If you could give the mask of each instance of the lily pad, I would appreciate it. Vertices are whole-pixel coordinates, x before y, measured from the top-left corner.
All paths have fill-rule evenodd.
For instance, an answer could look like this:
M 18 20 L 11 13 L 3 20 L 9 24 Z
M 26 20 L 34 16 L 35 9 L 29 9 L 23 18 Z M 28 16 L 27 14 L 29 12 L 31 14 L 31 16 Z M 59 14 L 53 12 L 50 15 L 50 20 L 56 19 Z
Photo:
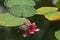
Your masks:
M 47 13 L 48 14 L 50 12 L 58 10 L 58 8 L 56 7 L 41 7 L 36 10 L 36 14 L 45 15 Z
M 30 17 L 34 15 L 35 15 L 35 9 L 33 7 L 25 5 L 21 5 L 23 6 L 14 6 L 10 9 L 10 13 L 15 16 L 20 17 Z
M 48 20 L 53 21 L 60 20 L 60 12 L 56 11 L 59 9 L 55 7 L 42 7 L 40 9 L 39 7 L 36 11 L 36 14 L 42 15 L 46 16 L 44 17 L 48 19 Z
M 5 0 L 5 5 L 7 5 L 9 7 L 13 7 L 15 5 L 24 5 L 35 6 L 35 2 L 32 0 Z
M 23 18 L 19 18 L 11 15 L 12 14 L 6 13 L 2 14 L 0 16 L 0 25 L 8 27 L 19 26 L 20 25 L 28 19 Z
M 60 30 L 55 32 L 55 37 L 58 39 L 56 40 L 60 40 Z
M 60 12 L 56 11 L 58 10 L 58 8 L 52 7 L 42 7 L 36 10 L 36 14 L 42 15 L 46 16 L 44 17 L 51 21 L 60 20 Z

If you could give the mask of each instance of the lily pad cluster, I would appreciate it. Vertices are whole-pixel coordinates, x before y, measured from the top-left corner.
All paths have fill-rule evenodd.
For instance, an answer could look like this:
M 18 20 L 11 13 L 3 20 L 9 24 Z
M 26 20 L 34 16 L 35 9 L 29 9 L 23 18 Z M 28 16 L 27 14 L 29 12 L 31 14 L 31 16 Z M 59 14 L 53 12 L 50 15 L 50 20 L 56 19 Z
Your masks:
M 44 15 L 45 17 L 46 18 L 51 21 L 53 21 L 60 20 L 60 12 L 59 12 L 57 7 L 42 7 L 40 8 L 39 8 L 36 10 L 36 14 L 40 15 Z
M 2 14 L 0 14 L 0 25 L 7 27 L 13 27 L 22 25 L 25 21 L 26 21 L 28 20 L 24 17 L 30 17 L 34 15 L 35 13 L 35 8 L 34 10 L 35 2 L 32 0 L 27 1 L 29 0 L 5 0 L 4 2 L 4 6 L 8 8 L 8 12 L 6 12 Z

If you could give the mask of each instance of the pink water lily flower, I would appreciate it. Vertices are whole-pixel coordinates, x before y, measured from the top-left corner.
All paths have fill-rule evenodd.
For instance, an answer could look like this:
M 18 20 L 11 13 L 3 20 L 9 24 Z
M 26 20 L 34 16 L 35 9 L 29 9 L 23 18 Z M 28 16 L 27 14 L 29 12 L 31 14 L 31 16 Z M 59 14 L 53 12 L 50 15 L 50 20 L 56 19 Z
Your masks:
M 38 31 L 41 30 L 37 28 L 36 23 L 32 23 L 28 20 L 26 21 L 18 28 L 24 31 L 23 36 L 24 37 L 26 37 L 28 35 L 33 34 Z M 20 30 L 17 31 L 20 32 Z
M 26 31 L 25 29 L 23 36 L 25 37 L 30 34 L 34 34 L 36 32 L 40 30 L 40 29 L 37 28 L 35 23 L 32 23 Z

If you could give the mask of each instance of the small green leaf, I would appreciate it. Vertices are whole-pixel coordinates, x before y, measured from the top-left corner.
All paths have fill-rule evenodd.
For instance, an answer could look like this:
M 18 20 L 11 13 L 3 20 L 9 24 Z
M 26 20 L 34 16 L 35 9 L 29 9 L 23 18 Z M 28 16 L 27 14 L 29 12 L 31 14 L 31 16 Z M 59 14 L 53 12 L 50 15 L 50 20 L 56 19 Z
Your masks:
M 9 7 L 13 7 L 15 5 L 24 5 L 35 6 L 35 2 L 32 0 L 5 0 L 5 5 L 7 5 Z
M 60 0 L 54 0 L 52 1 L 54 5 L 56 5 L 59 9 L 60 7 Z
M 25 5 L 20 5 L 22 6 L 15 6 L 10 9 L 10 13 L 13 15 L 17 16 L 18 17 L 30 17 L 34 15 L 35 15 L 35 9 L 33 7 Z
M 3 13 L 5 14 L 1 14 L 0 17 L 0 25 L 10 27 L 15 26 L 19 26 L 20 25 L 28 19 L 23 18 L 19 18 L 11 15 L 8 13 Z
M 60 30 L 55 32 L 55 37 L 58 39 L 56 40 L 60 40 Z

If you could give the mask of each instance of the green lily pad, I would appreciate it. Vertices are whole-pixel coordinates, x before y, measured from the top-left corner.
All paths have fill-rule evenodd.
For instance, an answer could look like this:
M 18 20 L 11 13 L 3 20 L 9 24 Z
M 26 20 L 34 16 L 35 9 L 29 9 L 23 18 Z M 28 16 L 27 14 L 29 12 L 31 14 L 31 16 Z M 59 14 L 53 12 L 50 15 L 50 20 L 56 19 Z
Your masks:
M 35 15 L 35 9 L 33 7 L 25 5 L 20 5 L 22 6 L 15 6 L 10 9 L 10 13 L 15 16 L 20 17 L 30 17 L 34 15 Z
M 60 12 L 56 10 L 58 10 L 58 8 L 54 7 L 40 7 L 42 8 L 38 8 L 36 11 L 36 14 L 40 15 L 44 15 L 45 17 L 46 18 L 50 21 L 55 21 L 60 20 Z
M 57 14 L 57 10 L 56 12 L 57 8 L 51 7 L 42 7 L 38 9 L 37 8 L 36 14 L 48 16 L 46 17 L 50 17 L 53 16 Z
M 55 32 L 55 37 L 58 39 L 56 40 L 60 40 L 60 30 Z
M 19 18 L 11 15 L 8 13 L 3 13 L 5 14 L 0 14 L 0 25 L 8 27 L 17 26 L 21 25 L 21 24 L 27 20 L 28 19 L 23 18 Z
M 35 2 L 32 0 L 5 0 L 5 4 L 9 7 L 13 7 L 15 5 L 24 5 L 35 6 Z
M 56 5 L 59 9 L 60 7 L 60 0 L 54 0 L 52 1 L 54 5 Z

